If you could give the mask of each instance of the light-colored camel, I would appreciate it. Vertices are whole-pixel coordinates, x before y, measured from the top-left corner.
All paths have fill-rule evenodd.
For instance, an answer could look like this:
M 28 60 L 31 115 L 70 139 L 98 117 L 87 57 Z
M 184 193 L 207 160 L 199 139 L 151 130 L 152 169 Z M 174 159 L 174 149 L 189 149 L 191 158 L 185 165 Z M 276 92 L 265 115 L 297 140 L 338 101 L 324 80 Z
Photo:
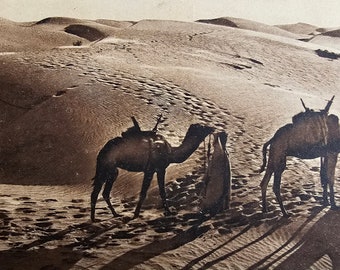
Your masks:
M 202 200 L 200 206 L 202 212 L 208 212 L 213 215 L 225 209 L 229 209 L 230 204 L 231 190 L 231 168 L 230 164 L 229 157 L 226 147 L 227 137 L 227 133 L 224 131 L 213 133 L 214 138 L 212 146 L 213 146 L 213 152 L 211 156 L 209 156 L 207 169 L 203 179 L 204 185 L 202 196 Z
M 114 216 L 118 216 L 110 201 L 110 193 L 112 186 L 118 175 L 118 168 L 134 172 L 144 172 L 144 177 L 140 194 L 139 200 L 134 213 L 134 218 L 138 217 L 149 187 L 154 174 L 156 172 L 158 182 L 159 190 L 165 212 L 165 215 L 169 215 L 170 211 L 166 200 L 165 185 L 164 181 L 166 169 L 171 163 L 183 163 L 197 149 L 206 136 L 212 133 L 214 129 L 210 127 L 199 124 L 191 124 L 183 141 L 179 147 L 172 147 L 163 136 L 159 135 L 155 130 L 151 131 L 140 131 L 138 124 L 134 121 L 135 127 L 124 133 L 122 137 L 117 137 L 107 142 L 100 151 L 97 157 L 96 173 L 94 178 L 93 189 L 91 196 L 91 220 L 95 221 L 95 208 L 98 195 L 103 185 L 105 184 L 103 193 L 103 197 Z
M 265 174 L 260 184 L 262 193 L 262 202 L 263 212 L 267 212 L 266 192 L 269 181 L 274 172 L 274 180 L 273 189 L 281 210 L 284 216 L 289 216 L 283 204 L 280 192 L 281 178 L 282 174 L 286 167 L 286 157 L 291 156 L 303 159 L 308 159 L 321 158 L 320 174 L 323 191 L 323 200 L 325 205 L 329 205 L 328 198 L 328 186 L 330 191 L 330 203 L 332 208 L 336 208 L 334 196 L 334 176 L 338 153 L 340 149 L 340 143 L 339 120 L 337 116 L 327 114 L 334 98 L 334 95 L 324 109 L 319 111 L 314 111 L 305 107 L 306 111 L 299 114 L 293 117 L 293 123 L 281 127 L 269 141 L 264 144 L 263 149 L 263 164 L 259 172 L 266 170 Z M 266 157 L 267 147 L 270 145 L 268 164 Z

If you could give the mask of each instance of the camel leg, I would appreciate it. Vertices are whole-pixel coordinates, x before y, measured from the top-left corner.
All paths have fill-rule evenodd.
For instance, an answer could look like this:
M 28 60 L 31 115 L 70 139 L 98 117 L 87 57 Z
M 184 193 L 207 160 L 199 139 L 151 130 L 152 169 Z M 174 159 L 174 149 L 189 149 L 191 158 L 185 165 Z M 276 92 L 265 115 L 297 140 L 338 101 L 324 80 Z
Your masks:
M 111 175 L 110 173 L 110 176 L 106 181 L 103 193 L 102 192 L 103 197 L 112 213 L 114 217 L 117 217 L 121 215 L 117 214 L 112 205 L 110 199 L 110 194 L 112 187 L 112 186 L 118 175 L 118 170 L 116 167 L 115 171 L 114 169 Z
M 144 177 L 142 185 L 142 188 L 140 194 L 139 201 L 135 210 L 133 218 L 137 218 L 139 216 L 140 210 L 144 200 L 145 200 L 148 188 L 149 188 L 153 177 L 154 171 L 150 172 L 146 172 L 144 173 Z
M 165 211 L 164 214 L 167 216 L 171 214 L 171 212 L 168 206 L 166 198 L 165 185 L 165 170 L 161 170 L 157 172 L 157 177 L 159 189 L 160 194 L 162 201 L 163 206 Z
M 332 209 L 337 209 L 334 196 L 334 186 L 335 170 L 337 162 L 338 154 L 336 153 L 330 153 L 326 156 L 325 160 L 326 160 L 325 166 L 326 164 L 327 176 L 328 183 L 330 194 L 330 204 Z
M 98 196 L 99 192 L 100 192 L 102 187 L 104 183 L 104 181 L 102 181 L 100 177 L 96 176 L 95 177 L 93 185 L 93 190 L 91 194 L 91 219 L 94 223 L 95 219 L 95 209 Z
M 323 189 L 323 204 L 324 206 L 328 206 L 329 205 L 328 196 L 328 182 L 327 162 L 328 158 L 326 157 L 321 157 L 320 160 L 320 175 L 321 185 Z
M 281 177 L 284 170 L 284 165 L 282 169 L 282 167 L 278 170 L 274 172 L 274 179 L 273 190 L 278 202 L 282 213 L 284 217 L 288 217 L 290 216 L 285 209 L 283 203 L 281 196 L 280 190 L 281 182 Z
M 266 198 L 266 193 L 268 184 L 273 173 L 272 169 L 269 167 L 267 167 L 267 169 L 263 178 L 260 184 L 262 195 L 262 211 L 263 213 L 267 213 L 268 212 Z

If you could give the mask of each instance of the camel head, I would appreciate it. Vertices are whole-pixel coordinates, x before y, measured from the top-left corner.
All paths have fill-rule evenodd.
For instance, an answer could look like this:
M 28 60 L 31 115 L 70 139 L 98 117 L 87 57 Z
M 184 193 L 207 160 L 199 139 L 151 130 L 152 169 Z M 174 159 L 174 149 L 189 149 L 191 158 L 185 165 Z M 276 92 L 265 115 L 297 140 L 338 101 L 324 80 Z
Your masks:
M 195 137 L 203 139 L 208 135 L 213 133 L 215 129 L 212 127 L 202 125 L 197 123 L 198 124 L 191 124 L 189 128 L 185 137 L 185 138 L 190 137 Z

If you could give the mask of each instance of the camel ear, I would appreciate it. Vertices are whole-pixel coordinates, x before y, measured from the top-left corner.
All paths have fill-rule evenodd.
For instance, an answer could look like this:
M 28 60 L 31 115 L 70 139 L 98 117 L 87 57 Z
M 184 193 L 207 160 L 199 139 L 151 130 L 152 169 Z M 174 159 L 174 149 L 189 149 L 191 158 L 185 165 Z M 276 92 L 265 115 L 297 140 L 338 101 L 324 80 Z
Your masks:
M 332 95 L 334 96 L 330 99 L 332 100 L 329 100 L 324 110 L 327 114 L 328 113 L 334 99 L 335 95 Z

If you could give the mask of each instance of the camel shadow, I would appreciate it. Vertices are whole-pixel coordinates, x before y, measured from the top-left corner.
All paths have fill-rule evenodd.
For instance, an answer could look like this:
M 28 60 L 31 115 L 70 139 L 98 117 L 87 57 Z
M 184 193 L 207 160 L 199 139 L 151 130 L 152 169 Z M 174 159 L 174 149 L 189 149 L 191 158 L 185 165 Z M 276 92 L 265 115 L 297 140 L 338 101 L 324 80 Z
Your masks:
M 180 232 L 173 237 L 160 240 L 155 240 L 149 244 L 136 249 L 131 250 L 127 252 L 116 258 L 101 268 L 102 270 L 117 269 L 124 270 L 129 269 L 163 253 L 172 250 L 176 249 L 194 240 L 199 237 L 205 233 L 210 229 L 210 225 L 203 225 L 203 222 L 208 218 L 201 216 L 197 216 L 198 218 L 193 221 L 194 224 L 188 229 L 182 232 Z M 159 219 L 149 222 L 150 225 L 153 226 L 156 231 L 163 228 L 164 232 L 172 229 L 171 223 L 177 223 L 176 218 L 165 218 L 163 219 Z
M 289 220 L 285 218 L 281 218 L 277 223 L 264 234 L 256 239 L 239 248 L 228 253 L 211 261 L 206 262 L 202 267 L 198 268 L 199 269 L 209 269 L 221 261 L 225 260 L 241 251 L 246 248 L 253 245 L 274 233 L 277 230 L 281 227 L 285 225 L 289 222 Z M 215 252 L 221 249 L 239 237 L 240 237 L 256 225 L 256 223 L 252 224 L 250 224 L 246 226 L 237 234 L 224 243 L 211 250 L 205 254 L 193 260 L 183 267 L 182 270 L 187 270 L 191 269 L 197 264 L 205 259 Z
M 332 264 L 332 269 L 340 269 L 340 237 L 339 233 L 340 227 L 340 211 L 334 211 L 330 210 L 314 224 L 312 228 L 304 235 L 300 241 L 289 250 L 290 255 L 275 268 L 278 269 L 310 269 L 311 266 L 324 256 L 328 255 Z
M 259 242 L 270 236 L 282 227 L 286 226 L 291 220 L 284 217 L 276 220 L 273 226 L 267 231 L 264 234 L 240 247 L 210 261 L 205 262 L 199 269 L 209 269 L 220 262 L 226 260 L 231 257 L 238 253 L 247 248 L 255 245 Z M 275 251 L 254 264 L 246 269 L 266 269 L 282 258 L 284 256 L 280 256 L 274 260 L 270 263 L 264 266 L 264 265 L 269 259 L 282 250 L 297 237 L 301 232 L 322 210 L 321 206 L 320 208 L 316 208 L 310 217 L 295 231 L 285 244 Z M 249 230 L 258 225 L 261 224 L 261 221 L 254 219 L 250 220 L 249 224 L 243 228 L 240 232 L 229 239 L 225 242 L 215 248 L 211 250 L 199 257 L 193 260 L 183 267 L 182 270 L 188 270 L 193 268 L 193 267 L 230 243 L 243 235 L 249 231 Z M 282 269 L 296 269 L 293 264 L 286 268 Z

